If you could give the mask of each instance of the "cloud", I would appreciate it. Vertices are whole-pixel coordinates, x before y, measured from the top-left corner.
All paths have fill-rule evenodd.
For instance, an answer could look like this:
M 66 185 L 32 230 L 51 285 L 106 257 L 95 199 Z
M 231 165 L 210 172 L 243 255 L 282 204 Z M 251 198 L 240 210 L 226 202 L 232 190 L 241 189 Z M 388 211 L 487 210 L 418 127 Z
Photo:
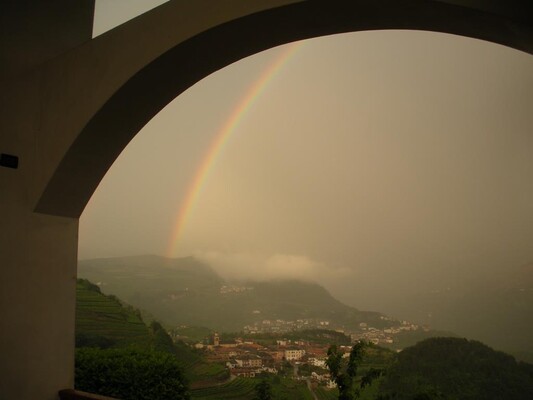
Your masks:
M 195 254 L 195 257 L 207 263 L 220 275 L 224 278 L 230 280 L 248 280 L 263 281 L 277 279 L 294 279 L 310 281 L 322 281 L 324 276 L 339 278 L 350 273 L 350 270 L 346 268 L 331 268 L 304 255 L 283 254 L 279 253 L 270 255 L 249 253 L 229 253 L 214 251 L 208 251 Z

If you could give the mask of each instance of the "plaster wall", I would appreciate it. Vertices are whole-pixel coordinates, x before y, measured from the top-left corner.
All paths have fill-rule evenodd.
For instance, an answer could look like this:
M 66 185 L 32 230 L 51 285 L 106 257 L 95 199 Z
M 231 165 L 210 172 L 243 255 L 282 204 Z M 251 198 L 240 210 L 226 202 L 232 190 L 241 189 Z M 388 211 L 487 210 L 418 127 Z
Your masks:
M 0 37 L 0 152 L 16 156 L 20 159 L 17 170 L 0 166 L 0 399 L 56 399 L 58 389 L 74 386 L 74 325 L 78 219 L 34 213 L 34 205 L 40 195 L 38 182 L 46 178 L 44 172 L 51 161 L 49 148 L 55 143 L 45 136 L 42 129 L 43 115 L 43 92 L 45 85 L 41 69 L 43 64 L 91 38 L 93 6 L 92 1 L 86 1 L 54 0 L 49 2 L 23 1 L 2 1 L 0 9 L 2 31 Z M 67 116 L 59 111 L 54 118 L 61 119 Z
M 77 235 L 78 220 L 32 213 L 20 207 L 6 205 L 11 199 L 1 202 L 2 211 L 0 215 L 2 222 L 1 250 L 2 266 L 0 273 L 0 318 L 2 322 L 2 330 L 0 342 L 0 399 L 56 399 L 58 389 L 74 387 L 74 329 Z
M 74 348 L 74 322 L 78 219 L 39 214 L 33 211 L 35 202 L 39 194 L 37 182 L 42 174 L 41 166 L 48 162 L 47 153 L 40 135 L 41 105 L 38 74 L 16 81 L 16 85 L 4 87 L 0 109 L 2 125 L 0 140 L 0 152 L 19 156 L 18 169 L 0 168 L 0 355 L 0 399 L 54 399 L 59 388 L 73 386 Z
M 0 4 L 0 81 L 24 74 L 46 61 L 56 57 L 90 39 L 92 31 L 92 21 L 94 10 L 94 0 L 78 0 L 74 1 L 56 0 L 50 0 L 45 2 L 32 0 L 3 0 Z

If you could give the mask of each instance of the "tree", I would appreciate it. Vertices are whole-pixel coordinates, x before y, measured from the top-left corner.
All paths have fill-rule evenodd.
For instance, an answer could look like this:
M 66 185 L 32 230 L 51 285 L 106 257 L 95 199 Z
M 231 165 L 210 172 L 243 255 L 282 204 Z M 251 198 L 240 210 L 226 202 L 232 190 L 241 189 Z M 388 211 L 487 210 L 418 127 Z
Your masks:
M 255 390 L 257 397 L 258 400 L 270 400 L 273 398 L 272 395 L 272 389 L 270 384 L 267 380 L 263 380 L 255 386 Z
M 330 372 L 331 378 L 337 385 L 339 392 L 339 400 L 354 400 L 360 397 L 360 389 L 363 389 L 367 386 L 371 385 L 372 381 L 381 375 L 381 370 L 374 369 L 370 369 L 368 373 L 362 377 L 359 387 L 355 386 L 355 379 L 357 375 L 357 369 L 363 358 L 365 348 L 367 345 L 363 342 L 357 342 L 352 348 L 347 363 L 343 362 L 343 355 L 338 349 L 336 345 L 330 346 L 328 350 L 326 364 Z

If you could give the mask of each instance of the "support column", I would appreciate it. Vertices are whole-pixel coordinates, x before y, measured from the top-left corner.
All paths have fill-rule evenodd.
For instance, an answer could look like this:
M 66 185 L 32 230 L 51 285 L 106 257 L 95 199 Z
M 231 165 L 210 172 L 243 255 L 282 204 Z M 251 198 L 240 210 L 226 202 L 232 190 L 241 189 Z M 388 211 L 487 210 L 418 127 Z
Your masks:
M 47 3 L 37 0 L 21 0 L 0 2 L 0 110 L 0 153 L 18 157 L 18 166 L 15 158 L 4 157 L 5 165 L 0 166 L 0 400 L 56 400 L 59 390 L 73 387 L 74 379 L 75 284 L 76 280 L 78 219 L 34 213 L 34 208 L 57 162 L 58 153 L 64 152 L 65 143 L 55 139 L 65 132 L 53 127 L 45 132 L 42 125 L 48 99 L 52 99 L 59 87 L 51 85 L 44 97 L 43 73 L 39 71 L 44 63 L 91 39 L 94 0 L 55 0 Z M 54 115 L 45 115 L 50 119 L 63 120 L 69 116 L 61 110 Z
M 75 297 L 78 220 L 74 219 L 35 214 L 15 204 L 7 205 L 3 194 L 0 209 L 1 233 L 0 242 L 0 319 L 1 323 L 0 342 L 0 399 L 34 400 L 38 399 L 49 400 L 56 399 L 59 390 L 74 387 L 74 351 Z
M 0 167 L 0 399 L 41 400 L 57 400 L 57 391 L 74 386 L 74 356 L 75 292 L 77 253 L 78 219 L 39 214 L 33 211 L 48 171 L 53 170 L 54 158 L 50 156 L 59 142 L 45 138 L 42 132 L 42 104 L 40 74 L 36 73 L 4 83 L 0 96 L 0 153 L 7 154 L 18 161 Z

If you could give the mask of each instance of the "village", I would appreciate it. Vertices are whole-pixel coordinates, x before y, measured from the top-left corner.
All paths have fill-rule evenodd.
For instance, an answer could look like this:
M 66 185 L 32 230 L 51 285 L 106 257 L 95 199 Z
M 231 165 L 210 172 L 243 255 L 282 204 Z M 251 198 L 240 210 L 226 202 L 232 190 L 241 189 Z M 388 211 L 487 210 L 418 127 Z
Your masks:
M 194 347 L 198 349 L 203 349 L 207 361 L 223 364 L 228 368 L 231 377 L 244 377 L 253 378 L 263 373 L 276 374 L 291 376 L 297 379 L 309 379 L 322 383 L 328 387 L 333 388 L 335 384 L 330 378 L 326 365 L 327 352 L 329 345 L 324 345 L 303 341 L 295 341 L 288 339 L 276 340 L 276 344 L 268 345 L 260 344 L 253 340 L 237 338 L 231 341 L 222 341 L 216 332 L 212 337 L 209 344 L 197 343 Z M 350 346 L 341 346 L 342 350 L 349 354 Z
M 327 353 L 330 343 L 322 341 L 288 339 L 283 337 L 283 333 L 293 333 L 304 330 L 315 329 L 342 334 L 349 341 L 338 348 L 348 357 L 353 343 L 363 341 L 377 345 L 386 345 L 394 342 L 394 336 L 404 331 L 414 331 L 428 328 L 419 326 L 406 321 L 398 321 L 398 325 L 383 329 L 378 329 L 370 326 L 366 323 L 360 323 L 358 332 L 346 332 L 341 329 L 336 328 L 328 321 L 299 319 L 295 321 L 273 320 L 264 320 L 258 323 L 244 327 L 245 338 L 237 337 L 227 340 L 222 340 L 219 334 L 215 333 L 202 342 L 195 343 L 193 347 L 203 352 L 208 361 L 225 365 L 231 377 L 248 377 L 252 378 L 264 373 L 273 374 L 278 374 L 308 381 L 331 388 L 337 386 L 331 379 L 326 365 Z M 259 337 L 265 334 L 276 338 L 269 341 L 251 339 L 255 335 Z
M 422 330 L 428 332 L 429 326 L 420 326 L 407 321 L 397 321 L 382 315 L 380 319 L 395 323 L 388 327 L 381 329 L 370 326 L 362 321 L 356 331 L 350 331 L 343 328 L 334 326 L 330 321 L 313 319 L 299 319 L 295 321 L 287 321 L 279 319 L 275 320 L 263 320 L 252 325 L 248 325 L 243 328 L 244 334 L 262 334 L 267 333 L 280 334 L 307 329 L 327 329 L 344 334 L 351 338 L 352 343 L 362 340 L 378 345 L 389 345 L 394 343 L 394 336 L 402 332 Z

